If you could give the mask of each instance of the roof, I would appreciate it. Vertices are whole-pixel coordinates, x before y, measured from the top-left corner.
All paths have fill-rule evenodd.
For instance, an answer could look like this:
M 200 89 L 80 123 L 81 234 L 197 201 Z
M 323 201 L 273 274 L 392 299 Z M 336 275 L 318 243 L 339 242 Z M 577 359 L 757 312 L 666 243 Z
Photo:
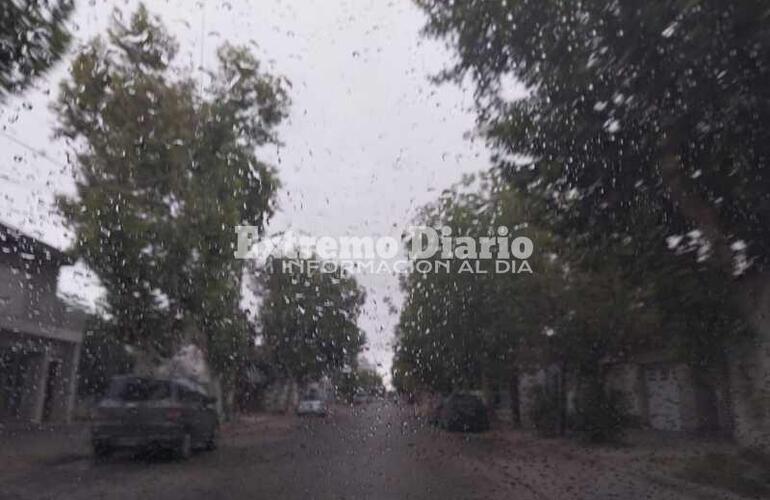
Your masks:
M 74 264 L 74 259 L 61 250 L 50 245 L 37 238 L 33 237 L 6 223 L 0 221 L 0 251 L 4 253 L 10 253 L 22 255 L 30 255 L 40 259 L 49 261 L 60 266 Z

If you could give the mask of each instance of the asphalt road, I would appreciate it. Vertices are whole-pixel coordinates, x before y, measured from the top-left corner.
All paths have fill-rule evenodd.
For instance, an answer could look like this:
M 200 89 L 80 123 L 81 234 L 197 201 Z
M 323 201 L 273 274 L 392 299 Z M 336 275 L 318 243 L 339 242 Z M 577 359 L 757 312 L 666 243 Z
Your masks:
M 162 457 L 136 457 L 129 454 L 119 455 L 101 463 L 77 453 L 17 471 L 10 477 L 0 475 L 0 499 L 140 499 L 144 500 L 199 499 L 365 499 L 490 498 L 484 480 L 459 462 L 458 456 L 442 446 L 441 436 L 431 429 L 423 427 L 404 410 L 389 403 L 374 403 L 354 410 L 343 409 L 328 417 L 290 418 L 288 426 L 279 428 L 247 427 L 226 433 L 217 451 L 198 453 L 185 463 Z
M 652 455 L 634 447 L 608 448 L 583 448 L 570 439 L 540 440 L 530 433 L 494 431 L 480 435 L 449 434 L 421 424 L 412 415 L 414 409 L 383 402 L 353 409 L 339 408 L 327 418 L 268 417 L 264 416 L 239 421 L 224 428 L 219 450 L 195 454 L 189 461 L 182 462 L 164 457 L 119 455 L 104 462 L 94 461 L 88 451 L 86 430 L 46 435 L 16 435 L 14 439 L 0 439 L 0 499 L 72 500 L 113 499 L 167 500 L 188 499 L 477 499 L 555 500 L 570 499 L 602 500 L 634 498 L 724 500 L 732 497 L 722 492 L 705 491 L 670 479 L 663 480 L 657 463 L 666 463 L 679 445 L 655 445 Z

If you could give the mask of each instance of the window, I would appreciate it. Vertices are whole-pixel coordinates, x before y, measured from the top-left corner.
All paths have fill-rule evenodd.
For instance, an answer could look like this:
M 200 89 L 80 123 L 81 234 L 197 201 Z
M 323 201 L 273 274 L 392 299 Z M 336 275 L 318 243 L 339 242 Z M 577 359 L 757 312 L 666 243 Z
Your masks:
M 169 382 L 158 380 L 139 378 L 115 379 L 107 392 L 109 398 L 130 402 L 153 401 L 165 399 L 171 397 L 171 387 Z

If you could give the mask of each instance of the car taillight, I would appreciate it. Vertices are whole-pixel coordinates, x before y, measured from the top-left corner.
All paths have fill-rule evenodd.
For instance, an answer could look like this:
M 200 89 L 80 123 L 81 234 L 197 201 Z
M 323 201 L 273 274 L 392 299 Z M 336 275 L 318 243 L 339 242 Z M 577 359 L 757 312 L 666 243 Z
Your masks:
M 174 421 L 178 420 L 181 417 L 182 413 L 180 409 L 170 409 L 166 412 L 166 416 L 167 420 Z

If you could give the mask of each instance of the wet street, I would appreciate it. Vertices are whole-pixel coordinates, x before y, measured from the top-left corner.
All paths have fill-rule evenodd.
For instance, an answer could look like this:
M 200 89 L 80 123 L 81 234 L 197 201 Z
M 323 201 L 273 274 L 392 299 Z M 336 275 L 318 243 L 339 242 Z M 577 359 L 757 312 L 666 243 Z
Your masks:
M 645 454 L 643 447 L 583 448 L 566 439 L 538 439 L 530 433 L 498 430 L 479 435 L 450 434 L 421 424 L 413 415 L 413 409 L 389 403 L 375 403 L 353 409 L 339 406 L 329 417 L 258 416 L 225 426 L 218 450 L 198 453 L 185 463 L 164 457 L 117 455 L 103 462 L 93 461 L 87 449 L 87 433 L 82 429 L 68 437 L 51 433 L 47 439 L 60 442 L 57 453 L 46 451 L 46 436 L 20 436 L 3 443 L 0 467 L 0 499 L 140 499 L 144 500 L 197 499 L 465 499 L 488 498 L 531 500 L 572 498 L 593 499 L 662 498 L 730 499 L 730 494 L 696 488 L 661 476 L 651 464 L 666 463 L 681 445 L 673 441 L 667 453 L 659 442 L 655 444 L 651 453 Z M 39 445 L 29 444 L 33 437 Z
M 278 498 L 372 498 L 487 498 L 479 478 L 458 464 L 438 446 L 436 433 L 420 426 L 402 410 L 392 404 L 373 404 L 353 410 L 344 407 L 327 418 L 289 419 L 287 426 L 240 428 L 225 433 L 217 451 L 196 453 L 187 463 L 159 458 L 118 455 L 101 464 L 82 454 L 46 461 L 40 465 L 0 475 L 0 496 L 4 499 L 84 499 L 113 498 L 151 500 L 155 499 Z

